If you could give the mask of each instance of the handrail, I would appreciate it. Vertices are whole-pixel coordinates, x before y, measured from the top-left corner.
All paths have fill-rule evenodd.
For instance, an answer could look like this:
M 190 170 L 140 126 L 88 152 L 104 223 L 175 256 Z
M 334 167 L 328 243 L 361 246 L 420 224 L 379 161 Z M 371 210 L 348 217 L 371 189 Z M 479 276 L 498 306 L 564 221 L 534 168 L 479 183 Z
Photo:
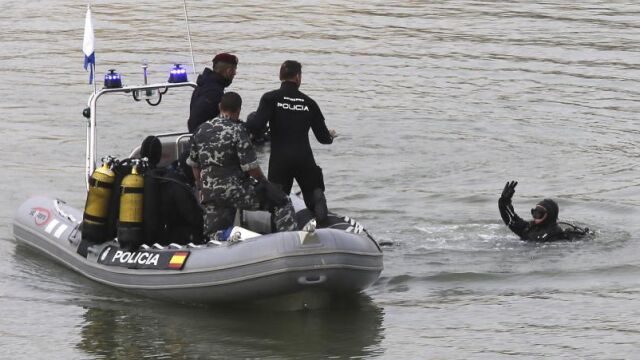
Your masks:
M 189 139 L 193 135 L 190 133 L 184 133 L 186 134 L 182 134 L 177 137 L 175 143 L 176 141 L 176 158 L 179 158 L 180 156 L 180 141 L 185 138 Z
M 196 89 L 196 84 L 192 82 L 184 82 L 182 83 L 168 83 L 152 84 L 132 86 L 128 86 L 120 88 L 104 88 L 94 93 L 90 96 L 88 101 L 89 111 L 89 118 L 87 126 L 86 160 L 85 167 L 86 173 L 85 179 L 87 190 L 89 187 L 89 179 L 96 166 L 96 157 L 97 147 L 96 130 L 97 118 L 96 114 L 97 102 L 102 95 L 114 93 L 131 93 L 135 91 L 146 90 L 156 90 L 165 92 L 170 88 L 184 87 L 189 86 Z

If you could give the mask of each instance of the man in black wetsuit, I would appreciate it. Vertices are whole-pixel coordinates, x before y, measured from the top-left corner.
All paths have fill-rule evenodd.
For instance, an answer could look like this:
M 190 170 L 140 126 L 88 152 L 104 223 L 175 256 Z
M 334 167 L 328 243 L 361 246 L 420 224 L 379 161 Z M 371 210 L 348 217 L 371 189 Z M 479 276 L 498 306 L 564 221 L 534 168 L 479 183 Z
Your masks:
M 265 128 L 269 125 L 271 134 L 271 153 L 269 163 L 268 177 L 269 181 L 281 185 L 284 192 L 290 194 L 294 178 L 301 188 L 306 206 L 315 214 L 317 221 L 321 223 L 326 220 L 328 211 L 324 194 L 325 188 L 323 178 L 322 169 L 316 164 L 309 141 L 308 132 L 311 127 L 317 140 L 323 144 L 331 144 L 336 136 L 335 130 L 329 130 L 326 125 L 324 117 L 316 102 L 299 90 L 301 82 L 301 65 L 298 61 L 288 60 L 282 64 L 280 71 L 281 88 L 265 93 L 260 100 L 259 106 L 254 116 L 247 120 L 247 127 L 254 135 L 259 136 L 264 133 Z
M 238 62 L 238 58 L 234 55 L 226 53 L 222 53 L 216 55 L 213 59 L 212 64 L 212 68 L 205 68 L 203 72 L 197 79 L 197 86 L 193 92 L 190 105 L 190 116 L 188 120 L 188 129 L 190 133 L 194 133 L 201 124 L 218 116 L 219 112 L 218 105 L 226 87 L 231 84 L 235 76 Z
M 545 199 L 539 202 L 531 211 L 533 217 L 533 221 L 526 221 L 519 217 L 515 212 L 511 200 L 515 192 L 515 188 L 518 183 L 514 180 L 506 183 L 498 203 L 501 216 L 505 224 L 517 235 L 523 240 L 529 241 L 544 242 L 563 240 L 572 240 L 584 236 L 589 232 L 588 228 L 583 229 L 569 224 L 573 229 L 563 230 L 558 223 L 559 208 L 556 202 L 550 199 Z

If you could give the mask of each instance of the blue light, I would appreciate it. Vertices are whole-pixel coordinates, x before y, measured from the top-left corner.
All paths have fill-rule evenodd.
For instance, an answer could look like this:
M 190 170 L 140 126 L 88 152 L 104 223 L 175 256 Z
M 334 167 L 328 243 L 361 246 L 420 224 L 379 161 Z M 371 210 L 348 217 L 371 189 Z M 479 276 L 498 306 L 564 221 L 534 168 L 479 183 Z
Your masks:
M 170 74 L 168 81 L 170 83 L 177 83 L 188 82 L 188 78 L 186 69 L 185 69 L 179 64 L 175 64 L 173 68 L 171 69 Z
M 122 87 L 122 83 L 120 74 L 116 73 L 114 69 L 110 69 L 108 73 L 106 75 L 105 73 L 104 83 L 104 87 L 108 89 L 115 88 L 120 88 Z

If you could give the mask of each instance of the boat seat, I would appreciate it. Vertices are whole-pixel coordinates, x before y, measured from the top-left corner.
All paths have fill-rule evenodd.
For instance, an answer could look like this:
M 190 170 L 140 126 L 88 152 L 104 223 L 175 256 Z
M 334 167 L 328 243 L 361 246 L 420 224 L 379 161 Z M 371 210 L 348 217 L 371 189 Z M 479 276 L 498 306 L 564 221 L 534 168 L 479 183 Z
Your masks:
M 160 141 L 162 145 L 162 154 L 159 162 L 156 166 L 163 167 L 167 166 L 179 158 L 189 147 L 189 142 L 191 137 L 191 133 L 174 133 L 170 134 L 165 134 L 155 135 Z M 128 158 L 139 158 L 140 154 L 141 146 L 134 148 Z

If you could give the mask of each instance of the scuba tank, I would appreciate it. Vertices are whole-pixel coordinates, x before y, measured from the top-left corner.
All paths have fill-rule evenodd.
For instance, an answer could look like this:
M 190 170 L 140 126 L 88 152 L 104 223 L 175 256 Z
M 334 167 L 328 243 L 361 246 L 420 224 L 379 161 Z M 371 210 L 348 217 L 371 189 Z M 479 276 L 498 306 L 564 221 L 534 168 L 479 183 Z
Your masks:
M 100 243 L 108 240 L 106 228 L 110 201 L 115 179 L 115 174 L 112 170 L 112 166 L 117 160 L 109 156 L 103 159 L 103 163 L 101 167 L 95 170 L 90 177 L 89 182 L 89 187 L 83 216 L 82 229 L 82 238 L 96 243 Z
M 594 234 L 588 227 L 580 227 L 574 224 L 566 222 L 558 222 L 558 224 L 567 226 L 563 230 L 566 240 L 573 240 L 584 237 L 584 236 Z
M 144 179 L 141 173 L 144 162 L 140 160 L 133 160 L 133 166 L 130 174 L 126 175 L 122 180 L 120 188 L 120 196 L 119 219 L 117 229 L 117 237 L 121 248 L 130 249 L 136 248 L 144 241 L 143 232 L 143 203 Z

